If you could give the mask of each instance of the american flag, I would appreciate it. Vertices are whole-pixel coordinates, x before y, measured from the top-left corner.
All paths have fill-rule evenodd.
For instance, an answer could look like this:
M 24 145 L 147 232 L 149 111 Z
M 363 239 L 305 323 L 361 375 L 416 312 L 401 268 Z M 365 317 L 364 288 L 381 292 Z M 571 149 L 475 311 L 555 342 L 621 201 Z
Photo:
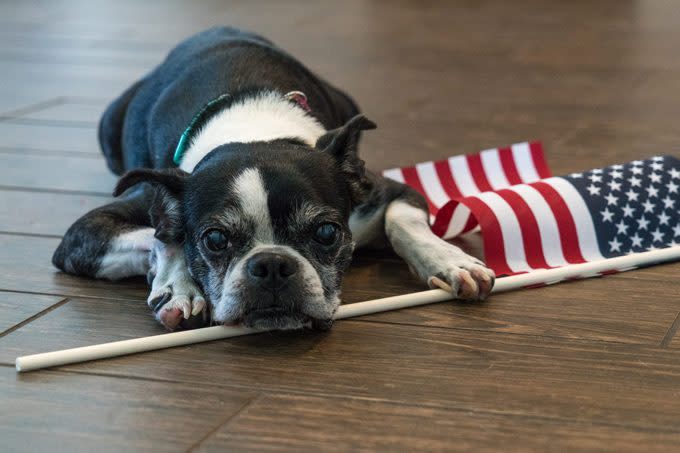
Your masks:
M 552 177 L 540 143 L 521 143 L 510 147 L 487 150 L 473 155 L 453 157 L 444 161 L 422 163 L 412 167 L 384 171 L 384 176 L 406 183 L 425 195 L 429 203 L 433 232 L 447 239 L 478 229 L 482 234 L 487 264 L 499 275 L 511 275 L 616 257 L 679 245 L 680 237 L 680 161 L 670 156 L 660 156 L 559 177 Z

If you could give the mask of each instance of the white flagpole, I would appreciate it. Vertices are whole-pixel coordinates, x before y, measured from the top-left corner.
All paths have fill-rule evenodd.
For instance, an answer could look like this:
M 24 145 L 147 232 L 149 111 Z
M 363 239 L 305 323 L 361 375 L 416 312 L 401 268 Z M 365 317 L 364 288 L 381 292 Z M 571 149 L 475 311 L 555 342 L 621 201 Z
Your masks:
M 30 371 L 50 367 L 118 356 L 251 334 L 263 332 L 262 330 L 236 326 L 215 326 L 204 328 L 165 334 L 38 354 L 24 356 L 16 358 L 16 369 L 20 372 Z M 671 247 L 592 262 L 570 265 L 559 268 L 534 271 L 529 273 L 497 279 L 492 292 L 497 293 L 538 285 L 548 285 L 571 279 L 578 279 L 598 276 L 611 272 L 621 272 L 667 261 L 680 260 L 680 246 Z M 358 303 L 343 305 L 338 308 L 334 319 L 342 319 L 393 310 L 451 300 L 451 294 L 441 289 L 426 291 L 390 297 Z

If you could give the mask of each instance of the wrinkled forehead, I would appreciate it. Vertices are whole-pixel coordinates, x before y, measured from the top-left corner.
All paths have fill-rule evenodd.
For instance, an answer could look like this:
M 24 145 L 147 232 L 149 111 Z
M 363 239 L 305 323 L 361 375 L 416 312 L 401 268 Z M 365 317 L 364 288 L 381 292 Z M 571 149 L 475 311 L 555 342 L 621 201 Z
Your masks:
M 214 181 L 206 187 L 203 194 L 194 198 L 200 198 L 194 217 L 201 223 L 216 222 L 236 231 L 248 232 L 258 242 L 271 243 L 280 238 L 281 233 L 301 231 L 318 222 L 325 221 L 346 222 L 347 209 L 341 195 L 330 186 L 332 182 L 314 175 L 302 174 L 298 172 L 254 167 L 242 168 L 218 182 Z

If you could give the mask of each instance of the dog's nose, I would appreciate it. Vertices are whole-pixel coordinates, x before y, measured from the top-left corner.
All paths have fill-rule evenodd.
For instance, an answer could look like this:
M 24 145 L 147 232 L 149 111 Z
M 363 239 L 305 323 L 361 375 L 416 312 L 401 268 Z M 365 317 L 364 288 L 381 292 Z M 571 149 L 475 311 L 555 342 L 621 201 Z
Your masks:
M 260 252 L 249 258 L 246 265 L 248 273 L 251 279 L 259 285 L 269 289 L 277 289 L 285 285 L 289 277 L 293 276 L 298 271 L 298 262 L 293 258 L 284 254 L 269 252 Z

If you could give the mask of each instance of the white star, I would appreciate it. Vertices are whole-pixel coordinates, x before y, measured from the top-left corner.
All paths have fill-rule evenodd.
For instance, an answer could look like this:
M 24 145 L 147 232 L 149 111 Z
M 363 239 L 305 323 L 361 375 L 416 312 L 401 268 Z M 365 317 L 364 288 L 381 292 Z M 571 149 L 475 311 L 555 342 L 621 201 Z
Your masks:
M 629 189 L 626 193 L 627 196 L 629 201 L 638 201 L 638 198 L 639 194 L 631 189 Z
M 674 227 L 673 228 L 673 237 L 675 237 L 680 236 L 680 224 L 678 224 Z
M 667 186 L 669 194 L 670 193 L 678 193 L 678 189 L 680 186 L 679 186 L 672 181 L 670 181 Z
M 641 181 L 643 181 L 639 178 L 634 176 L 630 179 L 631 187 L 640 187 L 641 185 Z
M 631 163 L 636 166 L 639 165 L 643 165 L 644 163 L 645 162 L 640 160 L 636 160 Z
M 625 224 L 623 220 L 621 220 L 617 225 L 616 223 L 617 230 L 617 234 L 623 234 L 625 235 L 629 226 Z
M 642 243 L 642 238 L 639 236 L 637 232 L 636 232 L 634 236 L 631 238 L 633 247 L 641 247 Z
M 603 217 L 603 222 L 611 222 L 614 214 L 613 212 L 609 211 L 608 207 L 603 211 L 601 211 L 601 213 Z
M 643 169 L 639 167 L 632 167 L 631 170 L 632 173 L 635 174 L 641 174 L 643 173 Z
M 583 177 L 582 173 L 573 173 L 569 175 L 573 178 L 581 178 Z
M 655 162 L 659 162 L 664 160 L 664 157 L 662 156 L 653 156 L 651 159 Z
M 675 200 L 672 199 L 668 196 L 666 196 L 662 201 L 664 204 L 664 208 L 671 209 L 673 209 L 674 208 Z
M 600 193 L 600 188 L 592 184 L 588 186 L 587 189 L 589 191 L 590 195 L 599 195 Z
M 638 229 L 641 230 L 647 230 L 647 225 L 648 227 L 649 221 L 643 216 L 639 219 L 637 219 L 638 225 Z
M 664 212 L 662 212 L 659 217 L 659 225 L 668 225 L 668 220 L 671 218 Z
M 611 168 L 615 170 L 620 170 L 624 168 L 624 165 L 620 164 L 615 164 L 617 165 L 612 165 Z
M 610 193 L 607 196 L 603 197 L 607 200 L 607 204 L 610 205 L 616 205 L 618 201 L 618 197 L 617 197 Z
M 613 170 L 611 173 L 611 177 L 614 179 L 622 179 L 623 174 L 621 171 L 617 170 Z
M 649 176 L 651 181 L 655 183 L 660 183 L 662 178 L 661 175 L 655 173 L 651 173 Z
M 653 242 L 663 242 L 663 232 L 662 234 L 658 228 L 654 231 L 650 233 L 653 235 Z
M 646 190 L 648 194 L 648 198 L 658 197 L 658 189 L 653 186 L 650 186 L 645 189 Z
M 593 182 L 600 182 L 602 181 L 602 177 L 601 175 L 593 174 L 589 176 L 589 179 Z
M 659 162 L 655 162 L 651 164 L 651 168 L 655 171 L 659 171 L 663 169 L 663 164 Z
M 600 174 L 604 171 L 602 169 L 596 168 L 597 169 L 593 169 L 592 168 L 591 173 L 596 174 Z
M 608 187 L 609 185 L 611 191 L 619 191 L 622 183 L 611 180 L 608 184 Z
M 648 200 L 647 200 L 641 205 L 644 207 L 644 211 L 645 213 L 654 211 L 655 205 Z
M 633 212 L 634 214 L 635 209 L 631 207 L 629 203 L 627 203 L 623 208 L 623 217 L 633 217 Z
M 616 237 L 611 241 L 609 241 L 610 249 L 610 251 L 620 251 L 620 246 L 621 248 L 622 243 L 619 242 Z
M 674 179 L 679 178 L 680 178 L 680 171 L 674 168 L 671 168 L 669 171 L 670 176 Z

